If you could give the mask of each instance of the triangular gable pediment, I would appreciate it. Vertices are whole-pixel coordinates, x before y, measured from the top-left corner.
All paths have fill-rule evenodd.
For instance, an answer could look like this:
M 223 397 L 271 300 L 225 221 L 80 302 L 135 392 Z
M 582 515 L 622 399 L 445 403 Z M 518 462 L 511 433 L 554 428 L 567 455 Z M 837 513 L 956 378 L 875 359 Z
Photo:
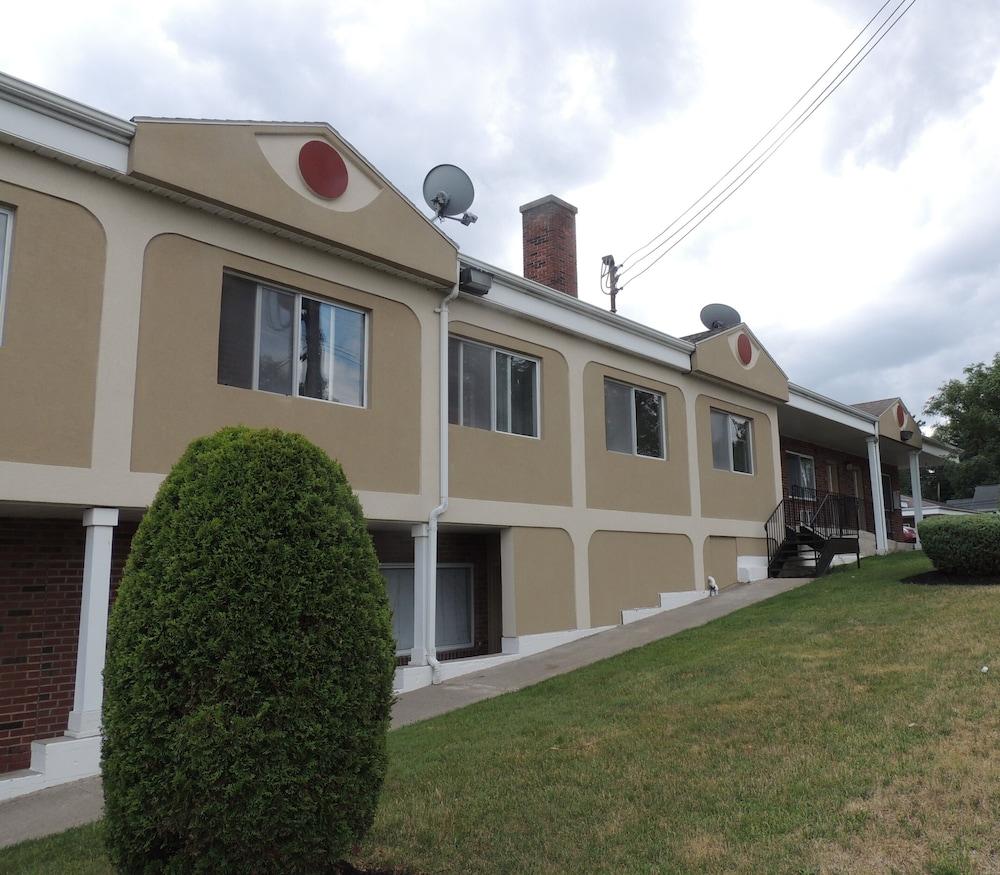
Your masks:
M 692 356 L 692 370 L 714 379 L 724 381 L 780 401 L 787 401 L 789 397 L 787 376 L 748 327 L 742 323 L 732 328 L 695 341 L 695 350 Z
M 887 408 L 879 416 L 878 421 L 879 435 L 917 449 L 922 448 L 922 435 L 920 427 L 901 399 L 897 397 L 891 400 Z M 903 432 L 911 433 L 907 440 L 902 440 Z
M 130 175 L 315 238 L 441 286 L 454 283 L 457 253 L 455 245 L 328 125 L 138 119 L 128 161 Z

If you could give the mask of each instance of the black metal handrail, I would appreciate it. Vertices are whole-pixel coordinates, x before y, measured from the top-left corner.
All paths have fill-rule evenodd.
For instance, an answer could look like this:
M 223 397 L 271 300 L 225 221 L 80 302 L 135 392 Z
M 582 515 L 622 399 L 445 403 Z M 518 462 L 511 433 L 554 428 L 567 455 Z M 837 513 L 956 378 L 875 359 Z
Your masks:
M 793 485 L 766 522 L 765 527 L 769 568 L 789 535 L 814 533 L 826 539 L 859 536 L 860 505 L 858 497 L 836 493 L 823 493 L 811 488 Z

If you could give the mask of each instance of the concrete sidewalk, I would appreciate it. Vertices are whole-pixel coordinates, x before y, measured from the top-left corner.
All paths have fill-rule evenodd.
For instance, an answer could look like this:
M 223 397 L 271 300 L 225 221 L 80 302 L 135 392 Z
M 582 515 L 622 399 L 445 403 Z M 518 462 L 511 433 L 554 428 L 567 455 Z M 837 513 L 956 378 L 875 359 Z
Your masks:
M 713 598 L 671 610 L 490 669 L 401 695 L 393 708 L 392 723 L 393 728 L 430 718 L 507 692 L 511 692 L 708 622 L 807 583 L 810 579 L 781 579 L 736 586 Z M 59 832 L 99 819 L 103 808 L 103 795 L 99 776 L 29 794 L 0 804 L 0 847 Z

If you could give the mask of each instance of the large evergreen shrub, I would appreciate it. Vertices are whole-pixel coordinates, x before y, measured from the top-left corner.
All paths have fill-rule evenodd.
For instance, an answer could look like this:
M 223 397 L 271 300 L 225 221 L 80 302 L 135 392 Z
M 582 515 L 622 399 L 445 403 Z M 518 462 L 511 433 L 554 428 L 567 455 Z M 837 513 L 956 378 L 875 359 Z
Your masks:
M 229 428 L 194 442 L 169 474 L 138 529 L 110 621 L 105 681 L 103 766 L 107 845 L 120 872 L 320 873 L 328 870 L 371 826 L 386 767 L 385 739 L 390 712 L 394 646 L 385 587 L 360 507 L 339 465 L 302 437 L 271 430 Z
M 938 570 L 974 576 L 1000 576 L 1000 514 L 978 514 L 958 516 L 935 516 L 922 521 L 918 528 L 920 538 L 924 551 Z

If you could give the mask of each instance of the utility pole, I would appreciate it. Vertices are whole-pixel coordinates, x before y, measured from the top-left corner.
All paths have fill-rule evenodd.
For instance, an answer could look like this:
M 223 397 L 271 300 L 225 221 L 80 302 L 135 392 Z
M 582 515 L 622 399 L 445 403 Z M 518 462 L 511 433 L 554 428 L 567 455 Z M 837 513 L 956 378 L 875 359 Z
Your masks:
M 603 293 L 610 295 L 610 313 L 616 313 L 616 299 L 617 295 L 621 290 L 618 285 L 618 281 L 620 268 L 616 263 L 613 255 L 607 255 L 602 258 L 602 287 L 605 276 L 608 281 L 608 290 Z

